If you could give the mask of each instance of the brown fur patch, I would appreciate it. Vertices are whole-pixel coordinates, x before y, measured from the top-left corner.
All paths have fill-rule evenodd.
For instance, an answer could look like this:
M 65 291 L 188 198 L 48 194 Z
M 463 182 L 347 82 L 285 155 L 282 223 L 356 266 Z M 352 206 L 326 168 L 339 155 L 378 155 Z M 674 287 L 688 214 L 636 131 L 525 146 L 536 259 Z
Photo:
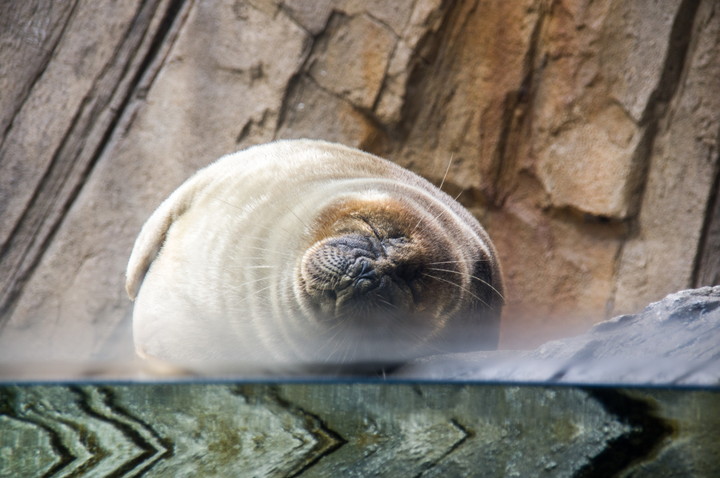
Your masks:
M 437 229 L 436 224 L 428 224 L 428 218 L 420 215 L 404 202 L 391 197 L 380 196 L 376 198 L 350 199 L 333 204 L 318 215 L 313 225 L 314 234 L 311 239 L 310 251 L 312 251 L 327 239 L 352 234 L 375 237 L 379 240 L 401 238 L 407 240 L 407 246 L 395 248 L 392 260 L 394 264 L 417 267 L 418 280 L 413 281 L 413 292 L 416 312 L 427 311 L 436 321 L 437 327 L 441 327 L 447 317 L 442 312 L 454 307 L 455 300 L 443 298 L 457 298 L 462 286 L 453 286 L 461 281 L 460 267 L 452 261 L 459 259 L 452 254 L 453 247 L 447 242 L 448 238 Z M 450 271 L 428 270 L 435 264 L 441 264 L 440 268 Z M 299 280 L 304 283 L 305 278 L 300 274 Z
M 417 232 L 415 228 L 421 219 L 413 211 L 400 201 L 392 198 L 384 198 L 382 199 L 349 199 L 332 205 L 320 213 L 315 222 L 313 242 L 317 242 L 326 238 L 349 233 L 359 233 L 368 234 L 379 233 L 380 237 L 405 237 L 409 239 Z

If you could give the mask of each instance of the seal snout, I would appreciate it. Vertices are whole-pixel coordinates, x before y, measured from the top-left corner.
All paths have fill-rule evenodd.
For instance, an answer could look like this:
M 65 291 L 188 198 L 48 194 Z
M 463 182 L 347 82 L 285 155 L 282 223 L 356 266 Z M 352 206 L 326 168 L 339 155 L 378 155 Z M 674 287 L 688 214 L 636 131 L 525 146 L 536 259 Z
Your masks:
M 323 240 L 308 250 L 303 259 L 301 271 L 305 284 L 305 289 L 313 302 L 323 310 L 336 317 L 363 314 L 367 315 L 379 311 L 390 309 L 410 312 L 413 306 L 412 294 L 409 284 L 414 278 L 410 268 L 401 259 L 402 255 L 399 251 L 407 241 L 403 238 L 381 238 L 356 234 L 350 234 Z

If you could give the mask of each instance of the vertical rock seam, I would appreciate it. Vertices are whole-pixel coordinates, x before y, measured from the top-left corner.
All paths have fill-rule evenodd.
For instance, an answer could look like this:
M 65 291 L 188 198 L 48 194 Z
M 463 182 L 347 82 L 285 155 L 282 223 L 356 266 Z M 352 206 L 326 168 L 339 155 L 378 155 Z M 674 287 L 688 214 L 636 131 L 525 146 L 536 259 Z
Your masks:
M 714 180 L 709 197 L 699 243 L 693 267 L 692 278 L 692 286 L 696 288 L 708 285 L 720 284 L 720 167 L 716 166 Z M 716 158 L 716 165 L 720 164 L 720 158 Z
M 678 9 L 671 31 L 667 57 L 664 64 L 656 90 L 652 92 L 645 110 L 639 122 L 640 125 L 645 125 L 645 131 L 636 152 L 640 167 L 637 173 L 641 179 L 637 182 L 640 186 L 637 192 L 636 208 L 633 212 L 635 217 L 634 222 L 636 223 L 647 183 L 651 157 L 660 124 L 666 113 L 667 109 L 679 86 L 687 60 L 688 52 L 692 37 L 692 30 L 700 2 L 692 0 L 684 0 Z
M 30 203 L 15 226 L 9 240 L 0 251 L 0 269 L 7 272 L 1 279 L 2 290 L 0 294 L 0 331 L 12 312 L 26 282 L 40 262 L 60 227 L 67 213 L 102 154 L 138 87 L 144 74 L 155 60 L 183 7 L 185 0 L 171 0 L 153 38 L 118 107 L 109 121 L 95 150 L 79 172 L 78 178 L 66 197 L 46 197 L 52 196 L 63 188 L 68 172 L 63 170 L 61 157 L 68 141 L 73 134 L 76 120 L 83 116 L 87 102 L 77 111 L 71 128 L 67 133 L 35 191 Z M 58 199 L 62 201 L 59 214 L 48 225 L 46 219 L 47 211 L 45 205 Z M 144 12 L 141 8 L 129 26 L 130 31 L 143 21 Z M 130 56 L 118 80 L 118 84 L 122 81 L 127 65 L 133 60 Z M 83 132 L 80 138 L 83 142 L 88 135 Z M 27 237 L 37 238 L 27 242 L 22 239 Z M 72 170 L 75 162 L 71 161 L 68 169 Z M 143 33 L 137 42 L 141 43 L 145 34 Z M 151 21 L 146 21 L 145 28 L 149 28 Z M 91 128 L 93 121 L 85 127 Z M 100 109 L 109 106 L 105 103 Z M 52 187 L 58 180 L 60 184 Z

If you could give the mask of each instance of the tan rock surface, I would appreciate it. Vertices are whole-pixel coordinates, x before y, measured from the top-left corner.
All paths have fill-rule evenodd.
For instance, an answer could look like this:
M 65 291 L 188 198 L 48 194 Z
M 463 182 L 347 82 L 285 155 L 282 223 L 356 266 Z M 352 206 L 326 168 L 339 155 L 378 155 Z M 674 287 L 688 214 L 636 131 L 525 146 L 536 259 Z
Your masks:
M 667 73 L 676 77 L 671 89 L 660 92 L 663 96 L 656 120 L 657 132 L 651 147 L 649 169 L 639 216 L 631 235 L 625 243 L 619 265 L 615 298 L 615 313 L 628 313 L 642 307 L 646 297 L 658 297 L 666 291 L 684 288 L 691 283 L 703 267 L 700 246 L 710 224 L 717 223 L 720 219 L 712 208 L 713 195 L 718 195 L 718 175 L 720 91 L 720 21 L 717 4 L 700 4 L 694 20 L 690 37 L 683 39 L 689 43 L 683 72 L 677 71 Z M 720 255 L 720 248 L 713 252 L 706 250 L 705 261 Z
M 130 304 L 122 288 L 124 267 L 139 226 L 162 199 L 193 171 L 225 153 L 277 138 L 310 137 L 337 141 L 386 156 L 439 184 L 450 165 L 443 188 L 473 211 L 487 227 L 500 252 L 509 285 L 503 346 L 528 348 L 552 338 L 577 333 L 608 316 L 632 311 L 673 291 L 717 280 L 718 248 L 718 139 L 720 135 L 720 12 L 717 2 L 522 1 L 518 2 L 444 1 L 230 1 L 78 2 L 72 5 L 36 0 L 17 10 L 0 5 L 0 142 L 0 356 L 81 358 L 128 353 Z

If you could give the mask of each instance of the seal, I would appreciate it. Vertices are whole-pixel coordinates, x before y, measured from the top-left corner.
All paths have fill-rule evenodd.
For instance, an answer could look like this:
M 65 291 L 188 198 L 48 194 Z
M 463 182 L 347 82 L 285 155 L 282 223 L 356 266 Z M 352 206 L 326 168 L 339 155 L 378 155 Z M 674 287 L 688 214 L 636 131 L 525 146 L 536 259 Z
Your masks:
M 260 145 L 223 157 L 198 172 L 172 193 L 147 220 L 135 243 L 127 269 L 126 291 L 134 301 L 133 332 L 138 355 L 197 370 L 306 371 L 325 366 L 350 370 L 383 369 L 428 354 L 496 348 L 504 289 L 496 251 L 484 229 L 466 209 L 431 183 L 389 161 L 347 146 L 312 140 L 285 140 Z

